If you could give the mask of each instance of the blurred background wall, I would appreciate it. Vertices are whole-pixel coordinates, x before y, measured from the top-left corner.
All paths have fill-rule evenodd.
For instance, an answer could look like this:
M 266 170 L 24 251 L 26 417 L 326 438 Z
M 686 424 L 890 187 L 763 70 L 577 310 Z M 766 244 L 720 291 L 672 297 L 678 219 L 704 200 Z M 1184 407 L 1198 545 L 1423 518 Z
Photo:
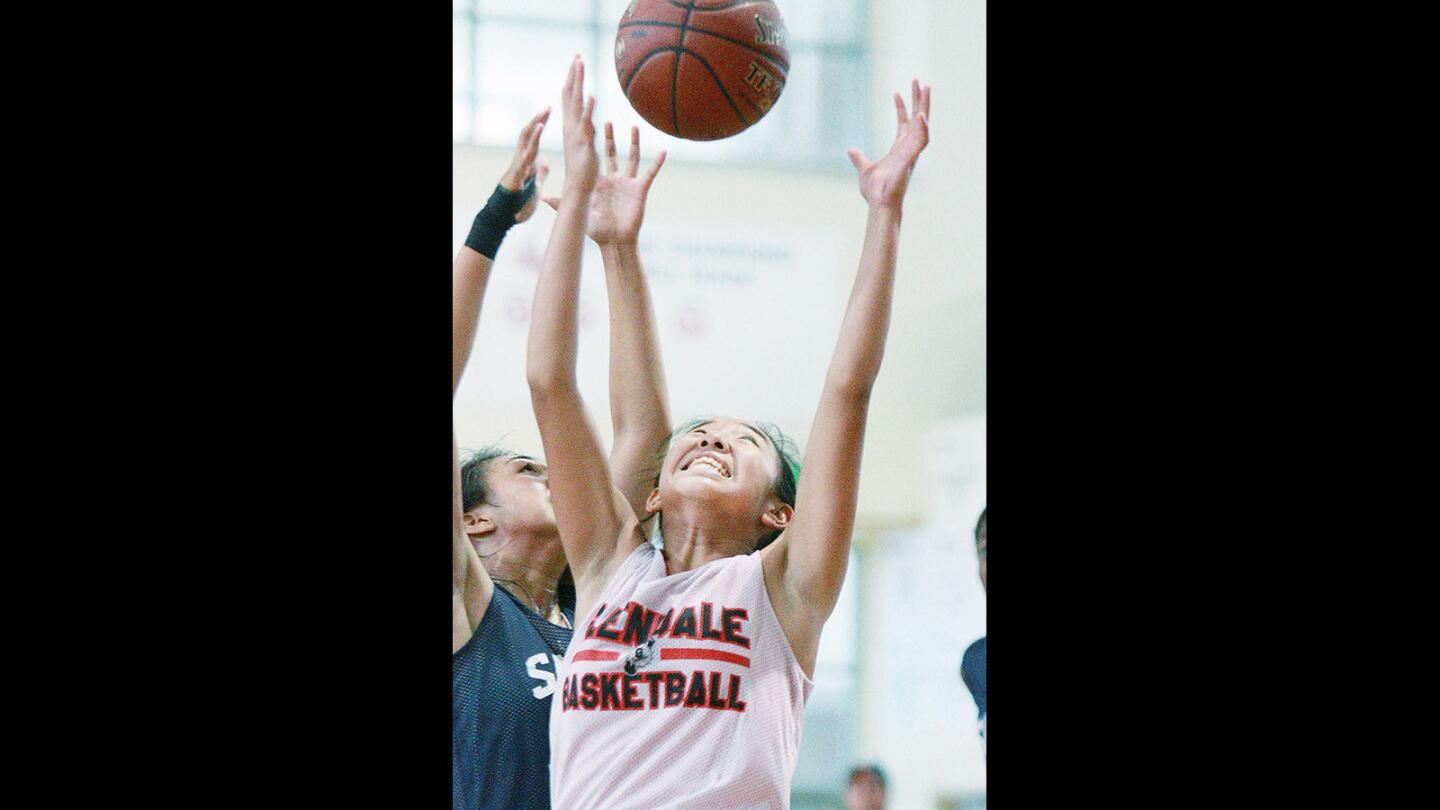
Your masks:
M 611 41 L 628 0 L 454 0 L 453 252 L 505 168 L 522 122 L 546 105 L 557 106 L 568 58 L 583 54 L 598 128 L 613 120 L 623 156 L 630 125 L 640 126 L 643 162 L 667 148 L 670 156 L 652 190 L 640 245 L 656 307 L 674 416 L 731 415 L 772 421 L 804 445 L 858 260 L 866 212 L 845 148 L 860 147 L 874 160 L 888 149 L 896 127 L 891 92 L 907 90 L 911 76 L 933 84 L 931 144 L 920 160 L 906 201 L 892 326 L 867 428 L 853 563 L 840 606 L 825 630 L 792 798 L 794 807 L 838 807 L 850 765 L 878 762 L 890 775 L 889 808 L 984 808 L 985 759 L 976 728 L 976 709 L 959 677 L 963 648 L 985 633 L 985 601 L 976 570 L 972 529 L 985 500 L 985 109 L 985 3 L 981 0 L 776 0 L 788 28 L 791 68 L 784 94 L 766 119 L 740 135 L 709 144 L 676 140 L 648 126 L 625 101 L 615 74 Z M 539 456 L 541 449 L 524 378 L 524 350 L 533 286 L 554 214 L 543 205 L 534 218 L 510 231 L 492 274 L 472 360 L 454 407 L 461 448 L 498 442 Z M 601 434 L 608 437 L 606 305 L 599 253 L 587 239 L 581 298 L 580 385 Z M 558 195 L 563 179 L 558 110 L 540 145 L 554 169 L 546 190 Z

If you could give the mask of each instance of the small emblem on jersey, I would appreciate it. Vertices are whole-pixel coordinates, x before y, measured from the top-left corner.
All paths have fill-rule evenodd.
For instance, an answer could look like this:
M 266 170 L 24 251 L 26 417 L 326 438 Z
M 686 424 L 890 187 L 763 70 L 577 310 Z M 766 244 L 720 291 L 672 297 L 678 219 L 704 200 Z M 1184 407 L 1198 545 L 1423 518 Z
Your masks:
M 635 675 L 639 669 L 649 666 L 656 659 L 655 648 L 659 638 L 652 636 L 643 644 L 634 648 L 632 652 L 626 656 L 624 663 L 624 671 L 629 675 Z

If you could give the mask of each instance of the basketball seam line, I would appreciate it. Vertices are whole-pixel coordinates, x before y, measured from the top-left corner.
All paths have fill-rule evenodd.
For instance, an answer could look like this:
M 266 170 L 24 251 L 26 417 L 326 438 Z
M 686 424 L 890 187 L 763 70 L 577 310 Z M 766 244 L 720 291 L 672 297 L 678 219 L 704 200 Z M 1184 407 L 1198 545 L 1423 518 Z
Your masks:
M 628 79 L 625 81 L 622 89 L 624 94 L 628 97 L 631 85 L 643 67 L 656 56 L 668 53 L 674 53 L 678 61 L 681 48 L 675 47 L 667 47 L 654 49 L 641 60 L 632 71 Z
M 733 0 L 735 1 L 723 6 L 716 6 L 704 7 L 697 9 L 703 12 L 707 12 L 727 10 L 743 5 L 761 3 L 767 4 L 775 7 L 773 0 Z M 668 4 L 678 8 L 695 8 L 692 1 L 688 6 L 676 0 L 667 0 Z
M 685 17 L 682 22 L 678 41 L 676 47 L 676 56 L 672 80 L 672 121 L 675 137 L 682 137 L 678 120 L 678 75 L 684 51 L 684 42 L 688 27 L 688 21 L 694 9 L 694 0 L 690 0 Z
M 788 60 L 783 60 L 764 50 L 737 39 L 715 32 L 696 27 L 687 27 L 685 31 L 692 31 L 724 40 L 761 55 L 780 67 L 788 73 L 789 69 Z M 622 28 L 635 25 L 649 25 L 674 28 L 682 27 L 678 24 L 661 21 L 643 20 L 624 22 L 618 27 Z
M 684 51 L 698 61 L 707 71 L 712 77 L 716 83 L 718 88 L 737 116 L 745 124 L 747 128 L 753 125 L 740 110 L 738 106 L 732 98 L 711 65 L 705 59 L 694 52 Z M 677 64 L 680 57 L 677 54 Z

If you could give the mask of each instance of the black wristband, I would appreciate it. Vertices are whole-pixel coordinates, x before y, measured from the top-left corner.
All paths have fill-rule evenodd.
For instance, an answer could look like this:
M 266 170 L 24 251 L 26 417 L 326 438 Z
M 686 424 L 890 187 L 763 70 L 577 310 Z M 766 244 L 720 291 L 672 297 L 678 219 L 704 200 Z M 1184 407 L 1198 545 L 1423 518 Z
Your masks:
M 526 204 L 533 195 L 535 188 L 533 176 L 517 191 L 511 191 L 498 184 L 483 209 L 476 216 L 464 245 L 493 260 L 506 233 L 515 223 L 515 216 Z

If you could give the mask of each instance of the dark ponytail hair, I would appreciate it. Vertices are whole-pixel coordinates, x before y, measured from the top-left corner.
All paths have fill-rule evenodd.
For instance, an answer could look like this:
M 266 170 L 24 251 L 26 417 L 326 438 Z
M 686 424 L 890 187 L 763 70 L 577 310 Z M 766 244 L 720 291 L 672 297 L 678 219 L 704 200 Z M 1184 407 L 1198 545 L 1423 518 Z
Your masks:
M 462 512 L 468 512 L 487 501 L 486 478 L 490 464 L 496 459 L 516 455 L 513 451 L 494 445 L 490 445 L 470 453 L 460 468 L 462 491 Z

